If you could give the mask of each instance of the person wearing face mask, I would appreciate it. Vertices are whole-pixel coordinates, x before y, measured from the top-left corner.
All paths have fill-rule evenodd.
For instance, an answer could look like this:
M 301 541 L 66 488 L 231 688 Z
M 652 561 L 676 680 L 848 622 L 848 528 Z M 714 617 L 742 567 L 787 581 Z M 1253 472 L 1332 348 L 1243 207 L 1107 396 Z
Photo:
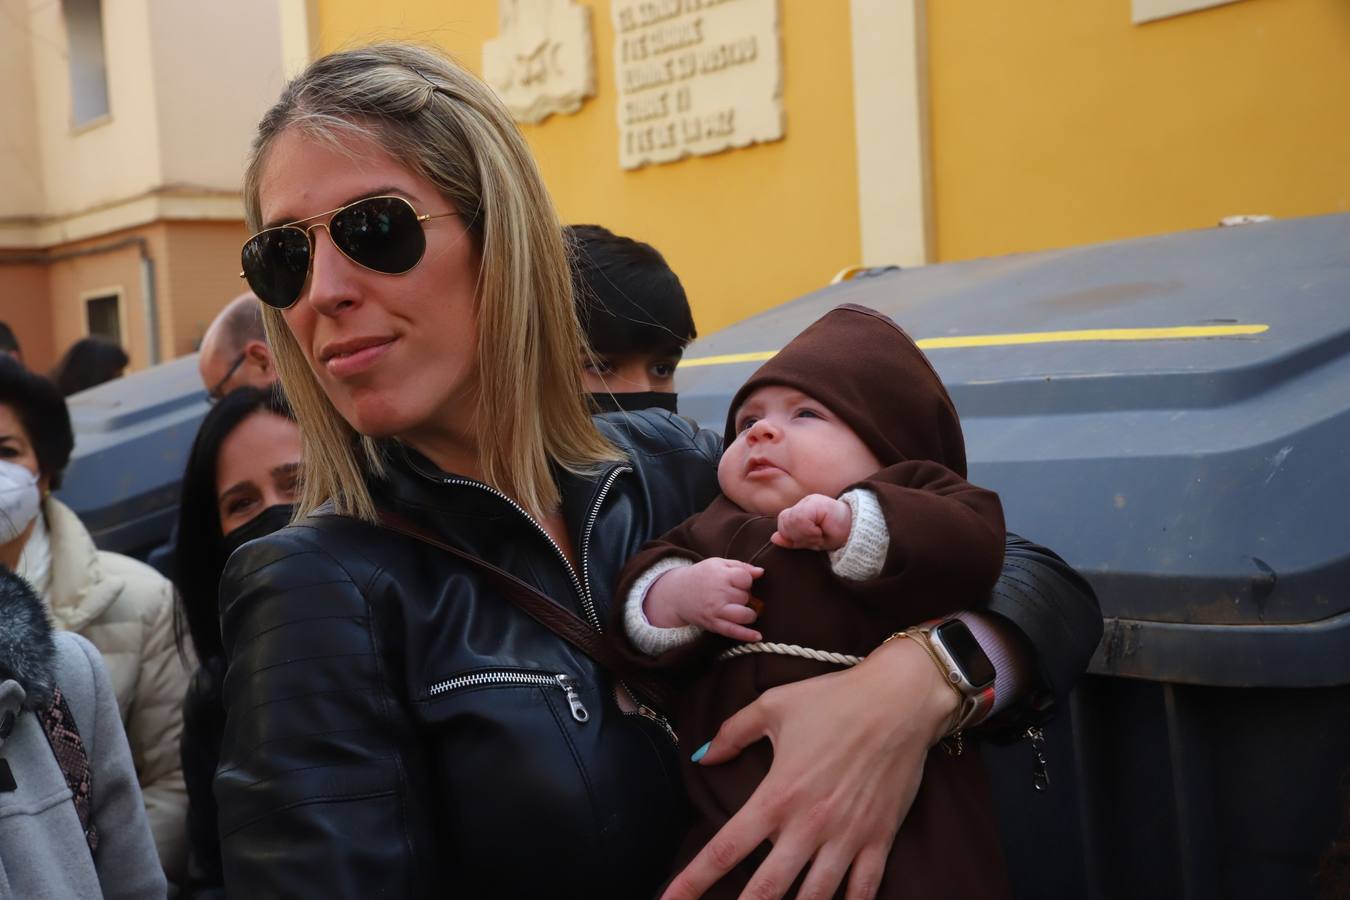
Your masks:
M 594 407 L 602 412 L 658 408 L 678 412 L 673 376 L 686 347 L 697 335 L 684 287 L 659 252 L 649 244 L 615 234 L 599 225 L 575 225 L 564 228 L 566 242 L 570 245 L 575 299 L 579 318 L 589 346 L 582 363 L 582 381 Z
M 241 386 L 214 405 L 201 424 L 188 459 L 182 484 L 178 524 L 179 546 L 173 575 L 179 598 L 175 618 L 175 636 L 182 649 L 189 640 L 199 662 L 185 698 L 181 753 L 183 772 L 188 794 L 188 876 L 183 888 L 183 899 L 224 897 L 216 803 L 210 786 L 218 763 L 225 718 L 221 689 L 226 669 L 217 610 L 218 583 L 228 557 L 244 543 L 282 528 L 290 519 L 300 475 L 300 433 L 289 408 L 277 391 Z
M 184 833 L 186 794 L 176 748 L 181 728 L 181 703 L 190 671 L 173 647 L 173 585 L 148 566 L 122 555 L 98 550 L 78 516 L 50 494 L 58 487 L 75 443 L 66 403 L 52 382 L 25 369 L 14 359 L 0 355 L 0 562 L 28 581 L 45 604 L 56 628 L 81 634 L 101 652 L 109 673 L 130 746 L 161 864 L 171 883 L 179 880 L 186 856 Z

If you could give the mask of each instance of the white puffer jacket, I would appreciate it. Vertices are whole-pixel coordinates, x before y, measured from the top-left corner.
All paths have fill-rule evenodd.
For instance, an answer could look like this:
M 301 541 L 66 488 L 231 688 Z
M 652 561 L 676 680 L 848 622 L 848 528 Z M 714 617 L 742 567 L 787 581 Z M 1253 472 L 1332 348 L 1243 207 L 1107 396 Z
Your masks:
M 186 823 L 187 796 L 182 777 L 179 744 L 182 725 L 182 704 L 194 662 L 185 663 L 176 649 L 173 632 L 173 588 L 170 582 L 152 568 L 127 556 L 98 550 L 84 525 L 68 507 L 50 496 L 42 503 L 50 550 L 50 577 L 42 593 L 57 628 L 82 635 L 100 651 L 110 676 L 130 746 L 150 825 L 165 873 L 171 882 L 180 883 L 186 862 Z

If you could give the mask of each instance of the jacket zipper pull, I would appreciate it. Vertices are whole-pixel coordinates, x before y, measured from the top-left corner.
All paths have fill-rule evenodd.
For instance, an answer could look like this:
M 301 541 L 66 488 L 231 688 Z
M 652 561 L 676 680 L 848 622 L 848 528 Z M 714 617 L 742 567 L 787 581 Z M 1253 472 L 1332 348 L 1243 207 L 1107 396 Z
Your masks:
M 638 709 L 638 714 L 659 724 L 667 734 L 674 745 L 679 746 L 679 739 L 668 719 L 646 705 L 639 704 Z
M 1045 753 L 1045 745 L 1043 731 L 1035 726 L 1029 726 L 1023 736 L 1030 740 L 1033 756 L 1033 785 L 1036 792 L 1044 792 L 1050 784 Z
M 565 674 L 557 674 L 555 678 L 565 692 L 574 719 L 582 724 L 589 720 L 589 713 L 581 701 L 572 678 Z

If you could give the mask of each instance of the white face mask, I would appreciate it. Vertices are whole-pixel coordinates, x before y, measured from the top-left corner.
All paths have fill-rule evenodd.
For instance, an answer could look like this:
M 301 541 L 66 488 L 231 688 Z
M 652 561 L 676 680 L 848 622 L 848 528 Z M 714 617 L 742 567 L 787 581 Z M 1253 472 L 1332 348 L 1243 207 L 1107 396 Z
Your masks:
M 29 469 L 12 462 L 0 460 L 0 544 L 7 544 L 18 538 L 32 522 L 38 513 L 40 500 L 37 478 Z

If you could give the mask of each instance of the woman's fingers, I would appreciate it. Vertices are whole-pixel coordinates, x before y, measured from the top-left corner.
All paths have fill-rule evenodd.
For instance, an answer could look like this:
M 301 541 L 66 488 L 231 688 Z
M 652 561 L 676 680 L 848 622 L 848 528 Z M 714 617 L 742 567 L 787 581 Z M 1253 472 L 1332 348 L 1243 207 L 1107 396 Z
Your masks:
M 747 746 L 767 736 L 767 722 L 766 705 L 762 697 L 736 713 L 722 724 L 701 761 L 705 765 L 716 765 L 734 758 Z
M 776 900 L 785 896 L 802 870 L 810 861 L 815 848 L 815 841 L 806 836 L 799 838 L 790 833 L 781 835 L 740 895 L 741 900 Z M 841 868 L 829 891 L 815 896 L 828 900 L 844 874 Z M 807 894 L 799 892 L 797 898 L 806 898 Z
M 890 851 L 890 845 L 882 846 L 870 845 L 859 852 L 853 863 L 849 876 L 847 889 L 845 895 L 846 900 L 872 900 L 877 896 L 884 873 L 886 861 Z
M 722 828 L 718 833 L 670 883 L 660 900 L 692 900 L 701 896 L 721 878 L 771 835 L 768 819 L 752 797 Z

